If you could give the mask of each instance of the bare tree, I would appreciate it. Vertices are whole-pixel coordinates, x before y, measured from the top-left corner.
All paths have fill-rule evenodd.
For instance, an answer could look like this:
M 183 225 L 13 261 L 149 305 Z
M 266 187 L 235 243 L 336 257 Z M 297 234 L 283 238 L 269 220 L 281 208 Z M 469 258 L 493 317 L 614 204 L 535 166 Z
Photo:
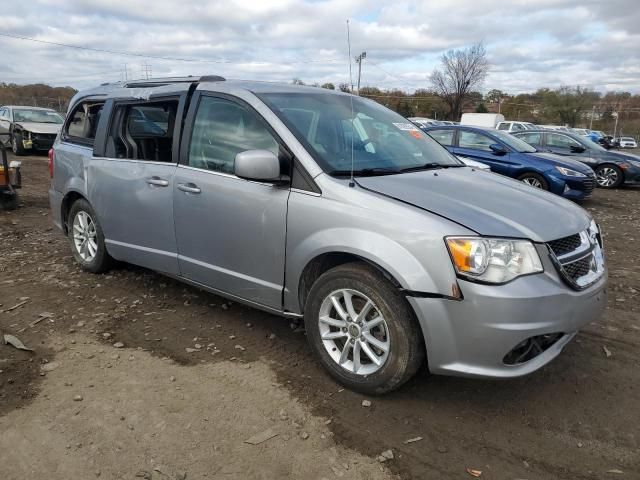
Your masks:
M 461 115 L 463 102 L 468 93 L 483 82 L 487 74 L 489 66 L 486 56 L 486 50 L 482 43 L 477 43 L 468 48 L 460 50 L 450 50 L 441 56 L 442 68 L 434 70 L 430 78 L 434 91 L 448 104 L 450 111 L 450 117 L 457 121 Z

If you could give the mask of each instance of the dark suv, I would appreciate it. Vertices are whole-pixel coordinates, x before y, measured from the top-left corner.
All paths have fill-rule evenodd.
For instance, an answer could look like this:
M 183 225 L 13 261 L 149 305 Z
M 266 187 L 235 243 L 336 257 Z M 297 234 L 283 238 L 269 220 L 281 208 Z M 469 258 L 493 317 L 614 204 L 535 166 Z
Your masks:
M 598 186 L 605 188 L 613 188 L 624 184 L 640 184 L 640 157 L 632 154 L 609 151 L 586 137 L 570 133 L 546 130 L 538 130 L 534 131 L 520 132 L 512 134 L 537 149 L 549 151 L 559 155 L 571 156 L 591 167 L 596 173 Z

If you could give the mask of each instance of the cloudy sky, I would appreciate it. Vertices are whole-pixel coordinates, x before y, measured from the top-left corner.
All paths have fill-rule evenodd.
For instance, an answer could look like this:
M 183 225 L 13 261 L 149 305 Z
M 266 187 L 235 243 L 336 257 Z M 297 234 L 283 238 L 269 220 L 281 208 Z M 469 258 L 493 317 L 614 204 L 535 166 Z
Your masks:
M 0 81 L 21 83 L 42 82 L 79 88 L 122 79 L 126 68 L 128 78 L 140 78 L 145 67 L 156 76 L 216 73 L 231 78 L 287 81 L 297 77 L 306 82 L 348 82 L 346 20 L 350 18 L 353 55 L 366 50 L 367 58 L 363 64 L 363 84 L 410 91 L 429 86 L 428 78 L 443 51 L 484 41 L 492 68 L 483 89 L 500 88 L 511 93 L 532 91 L 542 86 L 581 85 L 602 91 L 621 90 L 640 92 L 640 12 L 636 0 L 440 0 L 233 0 L 30 0 L 27 7 L 4 9 L 0 26 Z M 42 41 L 134 54 L 129 55 L 63 47 Z

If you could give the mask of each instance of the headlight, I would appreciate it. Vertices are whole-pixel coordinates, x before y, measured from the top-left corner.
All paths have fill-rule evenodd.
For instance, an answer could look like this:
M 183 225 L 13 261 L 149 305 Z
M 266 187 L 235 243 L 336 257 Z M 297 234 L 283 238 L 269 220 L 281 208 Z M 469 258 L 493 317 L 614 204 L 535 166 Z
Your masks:
M 575 177 L 586 177 L 586 175 L 582 173 L 568 168 L 558 166 L 554 167 L 561 173 L 566 176 Z
M 525 240 L 471 237 L 447 237 L 445 240 L 455 268 L 458 274 L 473 280 L 496 284 L 508 282 L 520 276 L 535 273 L 543 272 L 541 260 L 532 242 Z

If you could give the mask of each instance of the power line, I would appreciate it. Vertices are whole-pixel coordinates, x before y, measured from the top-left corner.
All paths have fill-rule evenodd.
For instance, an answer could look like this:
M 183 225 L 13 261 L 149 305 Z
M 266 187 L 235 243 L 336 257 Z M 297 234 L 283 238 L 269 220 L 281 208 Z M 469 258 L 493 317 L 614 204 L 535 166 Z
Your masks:
M 95 52 L 126 56 L 139 57 L 144 58 L 180 62 L 206 63 L 219 64 L 241 64 L 249 62 L 235 62 L 225 59 L 215 60 L 195 59 L 189 58 L 171 57 L 152 55 L 140 53 L 111 50 L 68 44 L 5 33 L 0 33 L 0 36 L 15 39 L 34 42 L 62 47 Z M 322 60 L 279 61 L 277 62 L 252 62 L 255 63 L 262 63 L 266 64 L 273 63 L 294 65 L 295 64 L 330 63 L 341 61 L 340 59 L 324 59 Z

